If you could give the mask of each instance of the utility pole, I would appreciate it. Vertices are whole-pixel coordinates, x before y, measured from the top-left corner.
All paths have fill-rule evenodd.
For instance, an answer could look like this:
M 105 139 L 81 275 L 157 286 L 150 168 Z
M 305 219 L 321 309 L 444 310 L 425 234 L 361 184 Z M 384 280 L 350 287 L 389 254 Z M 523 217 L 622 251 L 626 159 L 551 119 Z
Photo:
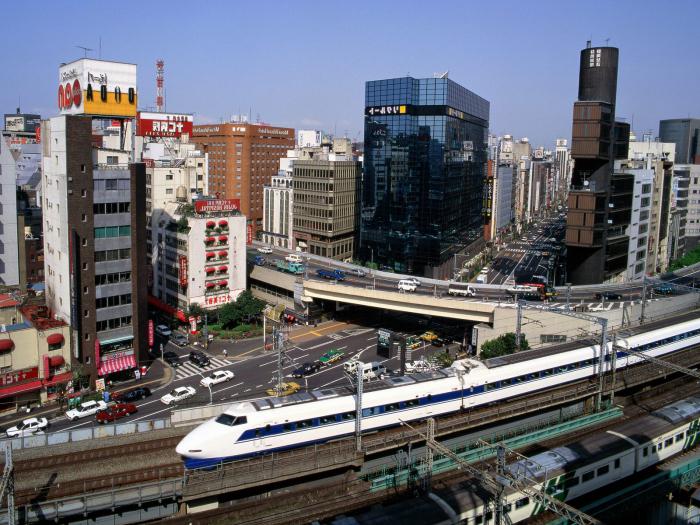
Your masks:
M 607 353 L 607 319 L 603 318 L 599 318 L 599 322 L 601 326 L 601 336 L 600 343 L 599 364 L 598 370 L 599 380 L 599 386 L 596 398 L 596 403 L 595 410 L 600 411 L 602 403 L 602 394 L 604 386 L 604 379 L 605 357 Z
M 567 287 L 566 294 L 566 309 L 569 310 L 570 310 L 570 301 L 571 287 L 571 283 L 566 283 L 566 289 Z
M 208 314 L 205 313 L 204 318 L 205 322 L 203 331 L 204 339 L 204 348 L 208 350 Z
M 356 448 L 357 452 L 362 452 L 361 430 L 362 410 L 363 380 L 363 363 L 358 361 L 355 372 L 356 394 L 356 407 L 355 428 Z
M 282 331 L 278 328 L 273 328 L 273 342 L 275 350 L 277 354 L 277 374 L 276 395 L 280 396 L 283 390 L 283 375 L 282 342 Z
M 645 321 L 645 313 L 647 297 L 647 284 L 646 275 L 643 276 L 642 291 L 642 297 L 640 317 L 640 324 L 643 324 Z
M 523 307 L 522 301 L 517 299 L 517 293 L 515 297 L 516 301 L 516 309 L 517 313 L 516 324 L 516 336 L 515 334 L 516 351 L 520 350 L 521 343 L 522 329 L 522 305 Z

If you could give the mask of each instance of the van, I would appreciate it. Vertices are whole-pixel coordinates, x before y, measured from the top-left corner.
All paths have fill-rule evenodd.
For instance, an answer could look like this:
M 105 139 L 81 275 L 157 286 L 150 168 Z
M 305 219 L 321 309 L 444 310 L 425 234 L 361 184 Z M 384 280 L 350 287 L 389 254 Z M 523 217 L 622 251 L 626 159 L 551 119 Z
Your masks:
M 399 281 L 397 286 L 399 291 L 406 292 L 415 292 L 416 288 L 417 288 L 416 284 L 412 281 L 408 280 L 403 280 L 403 279 Z
M 364 381 L 380 378 L 382 375 L 387 373 L 387 370 L 385 366 L 378 362 L 372 362 L 368 363 L 362 363 L 362 376 Z M 349 374 L 356 375 L 359 361 L 354 361 L 345 362 L 344 366 L 345 372 Z
M 483 273 L 480 273 L 476 278 L 476 283 L 483 284 L 487 284 L 487 274 Z
M 287 255 L 285 258 L 286 261 L 296 263 L 300 263 L 304 262 L 302 256 L 294 253 Z

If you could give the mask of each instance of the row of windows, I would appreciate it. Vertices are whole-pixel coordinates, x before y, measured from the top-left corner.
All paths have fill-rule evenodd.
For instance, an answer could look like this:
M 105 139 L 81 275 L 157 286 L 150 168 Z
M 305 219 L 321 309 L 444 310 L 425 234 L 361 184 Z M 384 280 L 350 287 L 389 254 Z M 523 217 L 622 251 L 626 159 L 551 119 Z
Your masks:
M 99 192 L 109 190 L 130 190 L 130 179 L 94 179 L 94 191 Z
M 94 251 L 94 258 L 95 262 L 101 262 L 121 260 L 126 260 L 131 258 L 130 248 L 121 248 L 123 249 L 118 249 L 98 251 Z
M 548 488 L 547 490 L 550 494 L 573 488 L 577 486 L 581 483 L 586 483 L 592 480 L 596 477 L 600 477 L 608 474 L 610 471 L 611 464 L 607 464 L 583 473 L 580 478 L 573 472 L 566 474 L 554 485 Z M 612 464 L 614 469 L 619 469 L 621 465 L 621 461 L 617 457 Z
M 126 213 L 130 213 L 130 202 L 111 202 L 109 203 L 97 203 L 93 204 L 93 210 L 94 214 L 105 214 Z
M 96 329 L 99 333 L 99 331 L 109 330 L 124 327 L 131 326 L 132 322 L 132 316 L 125 316 L 123 317 L 115 318 L 102 321 L 97 321 L 96 325 Z
M 666 448 L 674 444 L 674 439 L 676 443 L 677 443 L 683 440 L 685 436 L 685 432 L 681 432 L 673 437 L 673 436 L 666 439 L 662 442 L 661 441 L 650 446 L 652 447 L 647 446 L 642 449 L 642 453 L 643 457 L 648 457 L 649 451 L 653 454 Z
M 466 396 L 478 394 L 510 386 L 517 385 L 524 382 L 546 378 L 555 375 L 593 366 L 598 363 L 599 358 L 593 358 L 507 379 L 484 385 L 478 385 L 462 392 L 458 390 L 434 395 L 430 394 L 425 397 L 396 402 L 385 405 L 363 408 L 362 417 L 369 417 L 399 410 L 410 409 L 414 407 L 451 401 Z M 244 432 L 240 438 L 242 440 L 294 431 L 300 429 L 334 423 L 339 423 L 354 418 L 354 412 L 341 414 L 329 415 L 297 422 L 292 422 L 281 425 L 268 425 L 261 429 L 252 429 Z M 646 350 L 690 337 L 700 335 L 700 329 L 698 329 L 667 338 L 639 347 L 640 352 Z M 622 358 L 628 354 L 622 352 L 617 352 L 617 357 Z M 610 355 L 605 358 L 609 360 Z
M 131 280 L 131 274 L 130 270 L 125 272 L 120 272 L 104 274 L 96 275 L 95 278 L 95 286 L 111 284 L 130 282 Z
M 131 230 L 129 225 L 125 225 L 121 226 L 116 226 L 98 227 L 94 228 L 94 235 L 95 239 L 104 238 L 120 237 L 125 236 L 130 236 Z
M 122 295 L 118 295 L 100 298 L 96 299 L 96 309 L 125 305 L 132 304 L 132 299 L 131 294 L 124 294 Z

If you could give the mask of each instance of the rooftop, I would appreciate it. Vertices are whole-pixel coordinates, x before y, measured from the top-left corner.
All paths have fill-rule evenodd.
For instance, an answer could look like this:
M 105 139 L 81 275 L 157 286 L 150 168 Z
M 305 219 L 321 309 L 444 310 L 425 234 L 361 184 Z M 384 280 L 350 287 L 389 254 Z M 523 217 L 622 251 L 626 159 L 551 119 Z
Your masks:
M 43 330 L 65 326 L 67 324 L 62 320 L 53 318 L 48 307 L 44 305 L 28 305 L 20 308 L 20 311 L 24 317 L 27 323 L 39 330 Z

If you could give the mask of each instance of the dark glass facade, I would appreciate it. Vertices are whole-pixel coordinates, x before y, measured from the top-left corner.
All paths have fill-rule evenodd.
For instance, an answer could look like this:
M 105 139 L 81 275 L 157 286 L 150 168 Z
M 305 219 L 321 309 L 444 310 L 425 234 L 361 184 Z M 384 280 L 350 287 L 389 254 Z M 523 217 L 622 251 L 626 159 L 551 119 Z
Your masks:
M 443 277 L 452 275 L 451 256 L 483 236 L 482 195 L 486 173 L 489 102 L 447 78 L 416 79 L 406 77 L 366 82 L 365 97 L 364 162 L 360 251 L 360 258 L 405 273 L 428 276 Z

